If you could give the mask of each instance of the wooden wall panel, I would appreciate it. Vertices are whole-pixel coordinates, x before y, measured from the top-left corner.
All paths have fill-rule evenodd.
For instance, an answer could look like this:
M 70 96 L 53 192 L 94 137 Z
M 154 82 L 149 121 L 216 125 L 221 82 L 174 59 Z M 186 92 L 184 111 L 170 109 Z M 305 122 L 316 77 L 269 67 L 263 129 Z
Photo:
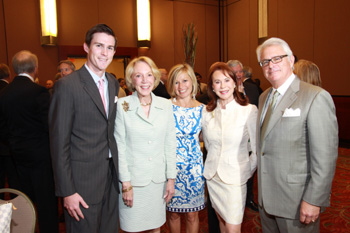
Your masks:
M 283 39 L 288 43 L 292 50 L 294 54 L 296 54 L 299 59 L 305 59 L 312 60 L 314 48 L 313 44 L 314 40 L 314 19 L 315 15 L 314 8 L 314 0 L 304 1 L 306 0 L 296 0 L 292 1 L 278 1 L 278 33 L 269 35 L 271 37 L 275 36 L 279 37 Z
M 315 25 L 314 29 L 315 33 L 314 50 L 314 61 L 320 68 L 323 87 L 329 91 L 333 95 L 350 95 L 350 74 L 349 70 L 350 65 L 350 61 L 349 57 L 350 53 L 350 1 L 344 0 L 337 0 L 333 2 L 325 1 L 315 1 Z
M 29 50 L 38 56 L 39 64 L 39 72 L 38 76 L 41 84 L 44 85 L 47 79 L 53 79 L 56 73 L 57 63 L 57 47 L 43 47 L 40 43 L 40 33 L 41 29 L 40 22 L 40 18 L 39 1 L 29 0 L 20 0 L 14 1 L 8 0 L 4 0 L 4 4 L 6 19 L 5 21 L 6 25 L 7 49 L 9 59 L 11 62 L 13 55 L 21 50 Z
M 207 82 L 208 80 L 208 71 L 210 67 L 213 63 L 218 61 L 220 60 L 219 53 L 219 22 L 218 20 L 219 16 L 218 7 L 215 5 L 209 5 L 211 6 L 206 6 L 206 26 L 205 31 L 206 29 L 206 35 L 205 46 L 204 50 L 206 53 L 206 62 L 204 67 L 199 67 L 196 69 L 202 76 L 202 82 Z
M 0 63 L 3 63 L 9 65 L 9 61 L 8 61 L 6 44 L 5 27 L 4 17 L 3 6 L 2 2 L 5 0 L 0 0 Z
M 173 65 L 183 61 L 182 36 L 182 27 L 184 23 L 195 22 L 199 37 L 197 50 L 196 69 L 205 77 L 209 65 L 218 58 L 218 17 L 217 0 L 168 1 L 164 0 L 151 0 L 152 46 L 149 50 L 138 49 L 139 55 L 146 55 L 151 57 L 159 67 L 170 69 Z M 137 48 L 136 4 L 135 0 L 60 0 L 57 4 L 58 32 L 58 46 L 83 46 L 86 31 L 97 23 L 106 23 L 114 30 L 118 39 L 118 47 Z M 39 77 L 43 85 L 46 80 L 54 77 L 59 59 L 58 47 L 41 47 L 40 42 L 40 25 L 39 0 L 3 0 L 5 4 L 6 20 L 6 38 L 9 42 L 7 53 L 1 48 L 6 47 L 4 32 L 0 37 L 0 57 L 2 61 L 7 54 L 11 59 L 18 50 L 27 49 L 38 55 L 39 61 Z M 0 33 L 5 24 L 0 24 Z
M 336 108 L 336 112 L 339 128 L 339 138 L 350 144 L 350 120 L 349 122 L 350 116 L 350 107 L 349 109 L 350 103 L 350 97 L 348 96 L 333 96 L 333 98 Z
M 218 59 L 218 53 L 219 47 L 218 40 L 218 34 L 213 37 L 217 38 L 215 41 L 208 41 L 209 38 L 212 39 L 212 37 L 207 38 L 207 33 L 211 31 L 217 31 L 218 29 L 218 18 L 214 19 L 215 21 L 211 23 L 207 28 L 206 24 L 206 20 L 213 19 L 212 14 L 216 15 L 218 14 L 217 1 L 205 1 L 174 1 L 174 48 L 175 64 L 184 62 L 183 41 L 182 30 L 184 25 L 186 25 L 189 23 L 194 23 L 196 30 L 198 34 L 198 39 L 196 53 L 196 59 L 194 69 L 201 74 L 205 81 L 207 74 L 211 61 Z M 208 44 L 212 46 L 209 51 L 207 48 Z M 217 52 L 213 52 L 215 49 Z
M 175 50 L 174 49 L 174 31 L 173 2 L 169 1 L 157 0 L 152 0 L 151 3 L 151 49 L 139 49 L 139 55 L 145 55 L 151 57 L 155 62 L 159 68 L 164 68 L 168 70 L 175 64 L 174 57 Z
M 99 11 L 98 19 L 98 23 L 102 23 L 107 22 L 110 27 L 112 27 L 115 32 L 118 39 L 118 46 L 123 47 L 136 47 L 137 41 L 137 29 L 136 6 L 136 1 L 132 0 L 127 1 L 119 0 L 99 0 L 98 3 L 99 3 L 98 7 Z M 152 0 L 151 3 L 154 1 Z
M 245 1 L 237 1 L 231 4 L 228 4 L 227 9 L 228 13 L 227 17 L 227 25 L 228 31 L 227 29 L 228 45 L 227 44 L 228 55 L 227 60 L 224 61 L 235 59 L 240 60 L 244 65 L 249 63 L 249 51 L 250 25 L 250 21 L 249 0 Z
M 94 0 L 73 0 L 75 1 L 67 0 L 56 1 L 57 7 L 58 29 L 58 41 L 59 45 L 79 45 L 83 46 L 85 35 L 87 30 L 100 21 L 98 17 L 100 11 L 98 1 Z

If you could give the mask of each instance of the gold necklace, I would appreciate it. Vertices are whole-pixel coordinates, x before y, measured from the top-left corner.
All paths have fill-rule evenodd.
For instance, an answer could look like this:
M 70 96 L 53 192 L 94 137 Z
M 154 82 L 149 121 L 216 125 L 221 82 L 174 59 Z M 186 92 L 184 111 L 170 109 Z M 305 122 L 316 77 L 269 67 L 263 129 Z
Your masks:
M 140 103 L 142 106 L 146 106 L 151 105 L 152 101 L 148 102 L 150 103 L 144 103 L 140 102 Z

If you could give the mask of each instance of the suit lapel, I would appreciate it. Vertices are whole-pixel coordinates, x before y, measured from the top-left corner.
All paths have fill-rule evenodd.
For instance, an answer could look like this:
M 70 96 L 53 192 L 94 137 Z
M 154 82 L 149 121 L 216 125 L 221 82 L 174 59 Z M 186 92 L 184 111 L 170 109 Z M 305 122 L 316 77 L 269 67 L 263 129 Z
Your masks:
M 97 107 L 102 114 L 107 120 L 107 118 L 103 104 L 101 97 L 95 82 L 94 81 L 90 74 L 85 67 L 84 65 L 78 72 L 79 72 L 80 79 L 86 91 L 90 96 Z M 114 103 L 114 98 L 113 101 Z
M 112 113 L 113 113 L 115 106 L 115 97 L 117 96 L 116 87 L 114 84 L 112 76 L 111 78 L 108 73 L 106 73 L 106 77 L 108 82 L 108 89 L 109 103 L 109 107 L 108 118 L 110 118 Z
M 265 138 L 276 124 L 276 123 L 280 121 L 284 112 L 285 109 L 290 107 L 294 102 L 297 98 L 297 92 L 299 91 L 300 85 L 300 81 L 297 77 L 291 84 L 284 95 L 281 100 L 277 105 L 272 114 L 266 130 L 266 132 L 263 139 L 264 140 Z
M 150 110 L 149 117 L 147 118 L 144 112 L 142 107 L 138 102 L 138 100 L 139 102 L 136 91 L 132 94 L 135 95 L 133 102 L 134 105 L 135 103 L 135 106 L 138 106 L 136 112 L 138 116 L 146 122 L 153 125 L 158 118 L 157 119 L 158 114 L 162 114 L 160 112 L 163 108 L 161 102 L 158 101 L 158 97 L 156 97 L 151 91 L 152 101 L 152 102 Z
M 163 108 L 161 104 L 160 104 L 157 97 L 152 93 L 151 92 L 152 98 L 152 102 L 153 102 L 151 106 L 150 113 L 148 119 L 149 123 L 152 124 L 156 124 L 156 122 L 155 121 L 160 118 L 158 118 L 156 117 L 160 114 L 163 114 L 160 112 Z

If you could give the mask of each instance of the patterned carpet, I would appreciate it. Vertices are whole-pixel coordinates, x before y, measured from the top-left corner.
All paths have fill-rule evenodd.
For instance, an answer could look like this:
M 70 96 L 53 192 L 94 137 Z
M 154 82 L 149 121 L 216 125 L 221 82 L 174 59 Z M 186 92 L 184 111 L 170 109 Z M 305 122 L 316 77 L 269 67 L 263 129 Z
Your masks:
M 325 210 L 321 215 L 321 221 L 320 232 L 323 233 L 335 232 L 340 233 L 350 233 L 350 149 L 344 148 L 339 148 L 338 153 L 339 154 L 335 176 L 333 182 L 331 198 L 331 206 Z M 262 232 L 261 227 L 259 214 L 247 208 L 242 225 L 242 233 L 253 233 Z M 200 221 L 200 233 L 208 233 L 208 222 L 206 209 L 205 209 L 199 213 Z M 257 197 L 257 181 L 254 184 L 255 200 Z M 162 232 L 170 232 L 167 226 L 165 224 L 162 228 Z M 184 226 L 182 226 L 182 232 L 186 232 Z M 184 221 L 182 221 L 182 225 L 184 225 Z
M 343 233 L 350 232 L 350 149 L 344 148 L 339 148 L 339 154 L 335 177 L 333 182 L 331 198 L 331 207 L 327 208 L 326 211 L 321 214 L 321 222 L 320 233 L 327 233 L 332 232 Z M 260 221 L 259 214 L 249 209 L 246 209 L 243 223 L 242 224 L 242 233 L 253 233 L 262 232 Z M 206 208 L 199 213 L 200 223 L 200 228 L 199 232 L 204 233 L 208 233 L 208 221 Z M 160 230 L 165 233 L 170 232 L 168 227 L 165 223 Z M 60 233 L 65 232 L 64 227 L 64 223 L 60 223 Z M 254 185 L 255 199 L 257 198 L 257 186 L 255 181 Z M 184 219 L 182 219 L 182 232 L 185 232 Z

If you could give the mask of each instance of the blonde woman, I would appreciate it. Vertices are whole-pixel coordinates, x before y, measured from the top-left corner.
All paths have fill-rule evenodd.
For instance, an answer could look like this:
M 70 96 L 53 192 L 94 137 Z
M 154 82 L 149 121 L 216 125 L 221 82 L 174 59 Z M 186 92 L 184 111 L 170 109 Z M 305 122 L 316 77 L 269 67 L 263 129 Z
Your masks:
M 194 96 L 196 95 L 198 87 L 196 77 L 192 68 L 187 64 L 180 64 L 173 67 L 170 71 L 168 81 L 168 90 L 171 97 L 173 112 L 175 118 L 177 150 L 176 156 L 177 160 L 177 175 L 175 183 L 175 193 L 167 207 L 169 215 L 169 226 L 172 233 L 181 233 L 181 213 L 185 214 L 186 230 L 187 233 L 194 233 L 199 231 L 199 223 L 198 212 L 205 207 L 204 196 L 205 181 L 203 175 L 203 158 L 199 142 L 199 134 L 201 131 L 201 116 L 204 105 L 195 100 Z
M 166 203 L 170 201 L 174 193 L 174 183 L 176 176 L 176 142 L 174 118 L 172 112 L 172 107 L 170 101 L 163 98 L 155 96 L 151 91 L 159 84 L 160 73 L 153 61 L 147 57 L 140 57 L 132 60 L 126 68 L 126 84 L 128 88 L 133 94 L 118 100 L 115 133 L 115 137 L 118 144 L 120 190 L 123 192 L 119 199 L 120 223 L 122 231 L 133 232 L 145 231 L 154 232 L 160 232 L 160 227 L 166 222 Z
M 294 73 L 303 81 L 321 87 L 322 81 L 321 83 L 320 71 L 317 65 L 314 63 L 310 61 L 301 59 L 301 60 L 294 64 Z

